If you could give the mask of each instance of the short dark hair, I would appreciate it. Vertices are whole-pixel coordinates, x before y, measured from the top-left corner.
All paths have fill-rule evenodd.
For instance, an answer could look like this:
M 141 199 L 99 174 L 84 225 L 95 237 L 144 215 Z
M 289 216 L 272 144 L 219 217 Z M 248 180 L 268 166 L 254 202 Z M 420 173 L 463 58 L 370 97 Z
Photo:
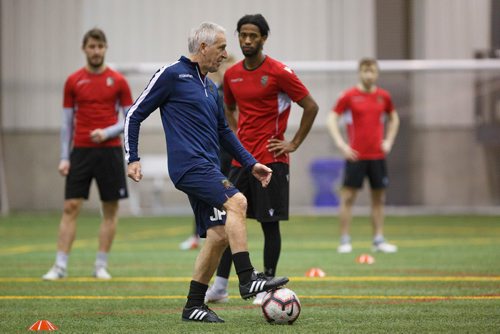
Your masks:
M 101 29 L 97 28 L 94 28 L 86 32 L 83 38 L 82 46 L 85 46 L 89 39 L 91 38 L 102 42 L 106 44 L 107 44 L 107 40 L 105 35 L 103 31 Z
M 377 67 L 378 69 L 378 64 L 376 59 L 375 58 L 365 57 L 365 58 L 360 59 L 358 69 L 360 69 L 364 66 L 371 66 L 373 65 Z
M 258 27 L 262 36 L 268 36 L 270 29 L 268 24 L 265 18 L 260 14 L 249 14 L 244 16 L 238 21 L 237 26 L 237 32 L 239 33 L 242 26 L 243 25 L 248 24 L 252 24 Z

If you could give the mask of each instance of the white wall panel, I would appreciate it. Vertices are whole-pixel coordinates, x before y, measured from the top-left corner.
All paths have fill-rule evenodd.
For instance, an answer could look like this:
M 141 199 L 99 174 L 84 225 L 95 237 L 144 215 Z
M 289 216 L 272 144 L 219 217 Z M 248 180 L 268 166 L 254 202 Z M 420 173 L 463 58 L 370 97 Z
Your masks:
M 2 0 L 2 95 L 3 125 L 5 129 L 58 129 L 60 125 L 60 110 L 64 80 L 72 72 L 84 64 L 85 59 L 80 49 L 81 39 L 85 31 L 96 26 L 101 27 L 107 34 L 109 45 L 107 61 L 115 63 L 134 62 L 153 62 L 170 63 L 187 52 L 187 37 L 190 29 L 203 21 L 213 21 L 227 28 L 228 51 L 241 58 L 235 31 L 237 20 L 245 14 L 262 13 L 270 23 L 271 33 L 265 48 L 266 53 L 282 61 L 307 60 L 334 60 L 353 59 L 374 54 L 374 28 L 373 1 L 357 0 L 257 0 L 253 1 L 231 0 L 53 0 Z M 319 106 L 323 109 L 331 107 L 330 88 L 323 85 L 315 85 L 313 94 L 321 101 L 329 101 Z M 141 92 L 149 77 L 133 80 L 134 98 Z M 298 123 L 297 117 L 292 117 L 291 124 Z
M 473 57 L 473 49 L 488 49 L 490 41 L 490 0 L 421 0 L 412 2 L 414 15 L 413 19 L 414 43 L 414 57 L 418 59 L 461 59 Z
M 76 64 L 81 64 L 79 57 L 80 39 L 78 25 L 80 16 L 79 12 L 79 1 L 69 1 L 47 0 L 40 1 L 20 0 L 2 0 L 2 97 L 2 107 L 3 127 L 9 129 L 41 129 L 53 127 L 60 123 L 60 113 L 62 102 L 62 88 L 65 77 L 70 70 L 75 70 Z
M 489 49 L 490 31 L 489 0 L 478 0 L 474 1 L 460 0 L 425 0 L 414 2 L 414 11 L 413 28 L 415 36 L 414 47 L 414 57 L 418 59 L 463 59 L 472 58 L 476 49 Z M 414 121 L 417 126 L 434 127 L 453 126 L 457 127 L 472 126 L 474 122 L 474 83 L 477 73 L 465 72 L 464 73 L 436 74 L 426 74 L 415 76 L 412 86 L 412 92 L 415 105 Z M 451 100 L 453 107 L 449 108 Z

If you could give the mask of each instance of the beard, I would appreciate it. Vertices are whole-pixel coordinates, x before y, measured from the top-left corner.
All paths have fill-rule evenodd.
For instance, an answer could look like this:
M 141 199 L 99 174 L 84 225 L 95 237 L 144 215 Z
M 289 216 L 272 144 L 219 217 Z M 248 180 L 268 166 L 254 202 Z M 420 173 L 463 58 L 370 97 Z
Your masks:
M 97 69 L 101 67 L 104 63 L 104 57 L 98 56 L 94 56 L 96 57 L 88 57 L 87 60 L 88 65 L 92 68 Z
M 241 48 L 242 52 L 245 57 L 252 57 L 257 55 L 262 49 L 262 45 L 258 44 L 255 48 Z

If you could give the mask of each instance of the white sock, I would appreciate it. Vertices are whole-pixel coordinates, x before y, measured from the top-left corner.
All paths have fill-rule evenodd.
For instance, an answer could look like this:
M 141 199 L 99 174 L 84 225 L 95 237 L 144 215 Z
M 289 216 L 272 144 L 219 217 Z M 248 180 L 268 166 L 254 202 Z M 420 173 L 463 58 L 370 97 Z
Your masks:
M 373 239 L 373 244 L 376 245 L 377 245 L 384 242 L 385 240 L 384 241 L 384 236 L 381 234 L 377 234 L 379 235 L 375 235 Z
M 100 268 L 102 267 L 106 268 L 107 266 L 108 253 L 99 251 L 97 254 L 96 258 L 95 265 L 96 268 Z
M 218 276 L 216 276 L 214 282 L 213 286 L 216 291 L 227 291 L 228 285 L 228 280 L 229 279 Z
M 343 246 L 343 244 L 347 244 L 351 243 L 351 238 L 349 234 L 346 234 L 342 235 L 340 239 L 340 242 Z
M 68 260 L 69 254 L 64 253 L 66 252 L 58 251 L 56 254 L 56 263 L 55 261 L 56 266 L 66 269 L 67 267 Z

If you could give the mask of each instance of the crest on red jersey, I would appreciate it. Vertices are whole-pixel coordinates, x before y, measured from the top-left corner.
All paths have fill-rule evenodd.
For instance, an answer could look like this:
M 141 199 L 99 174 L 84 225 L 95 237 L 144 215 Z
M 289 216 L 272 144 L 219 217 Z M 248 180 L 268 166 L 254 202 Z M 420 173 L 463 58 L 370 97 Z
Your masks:
M 261 77 L 261 82 L 262 86 L 265 86 L 267 84 L 268 80 L 268 76 L 266 75 L 265 75 Z
M 110 87 L 114 85 L 114 79 L 111 77 L 107 77 L 106 80 L 106 84 L 109 88 Z

